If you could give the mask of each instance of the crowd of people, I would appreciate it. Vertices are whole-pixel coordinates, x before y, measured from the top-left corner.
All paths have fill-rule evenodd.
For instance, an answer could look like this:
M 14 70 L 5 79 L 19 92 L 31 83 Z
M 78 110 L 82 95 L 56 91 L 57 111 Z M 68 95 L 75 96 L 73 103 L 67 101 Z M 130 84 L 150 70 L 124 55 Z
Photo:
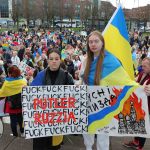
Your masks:
M 48 63 L 47 62 L 47 52 L 54 48 L 58 48 L 61 53 L 62 57 L 63 60 L 62 65 L 66 66 L 67 71 L 75 78 L 78 78 L 77 74 L 81 66 L 81 62 L 85 56 L 86 52 L 86 40 L 85 36 L 83 36 L 72 31 L 57 32 L 45 31 L 44 30 L 36 31 L 32 30 L 31 32 L 12 32 L 10 31 L 2 33 L 0 38 L 1 42 L 0 53 L 0 66 L 3 70 L 7 77 L 7 68 L 11 65 L 15 65 L 19 67 L 20 63 L 21 62 L 22 62 L 35 69 L 29 72 L 28 77 L 26 73 L 25 77 L 26 77 L 28 81 L 28 85 L 32 79 L 31 78 L 36 76 L 37 72 L 41 71 L 46 68 L 47 68 Z
M 10 114 L 12 136 L 20 136 L 17 132 L 17 123 L 19 124 L 21 136 L 23 137 L 23 126 L 22 109 L 20 103 L 16 102 L 15 105 L 19 107 L 14 107 L 10 99 L 20 99 L 21 103 L 21 87 L 28 85 L 32 85 L 36 86 L 43 85 L 77 85 L 81 84 L 92 85 L 122 85 L 121 76 L 116 79 L 108 78 L 106 83 L 103 78 L 105 71 L 109 73 L 109 68 L 121 66 L 120 62 L 110 53 L 105 51 L 105 42 L 103 37 L 100 32 L 96 31 L 91 32 L 88 36 L 83 35 L 79 32 L 75 32 L 70 30 L 58 31 L 43 30 L 43 29 L 36 30 L 32 29 L 31 31 L 23 30 L 17 32 L 13 31 L 7 31 L 0 34 L 0 99 L 5 98 L 6 103 L 4 111 Z M 126 85 L 135 85 L 137 84 L 144 85 L 146 94 L 150 96 L 150 87 L 148 86 L 150 83 L 150 36 L 144 36 L 139 32 L 129 33 L 129 34 L 132 51 L 132 56 L 134 63 L 135 77 L 137 81 L 133 81 L 127 78 L 125 79 Z M 62 137 L 58 145 L 52 145 L 53 137 L 35 138 L 33 141 L 33 150 L 38 150 L 59 149 L 62 142 Z M 109 137 L 105 135 L 97 135 L 97 150 L 109 150 Z M 123 144 L 127 147 L 133 147 L 138 150 L 142 150 L 146 139 L 137 137 L 131 142 Z M 91 150 L 94 143 L 95 135 L 85 134 L 87 135 L 83 135 L 86 150 Z M 6 84 L 10 84 L 11 81 L 20 83 L 13 95 L 9 94 Z M 108 84 L 113 80 L 113 84 Z M 150 101 L 148 96 L 149 105 L 150 107 Z M 26 67 L 22 69 L 23 65 Z M 123 67 L 119 70 L 122 71 Z

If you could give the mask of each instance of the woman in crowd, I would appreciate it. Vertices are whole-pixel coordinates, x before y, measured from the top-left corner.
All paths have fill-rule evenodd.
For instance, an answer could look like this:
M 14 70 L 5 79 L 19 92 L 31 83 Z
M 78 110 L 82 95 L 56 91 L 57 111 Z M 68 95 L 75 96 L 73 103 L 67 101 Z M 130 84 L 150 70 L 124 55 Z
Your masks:
M 0 97 L 6 97 L 5 109 L 4 110 L 5 113 L 9 113 L 10 117 L 10 122 L 12 133 L 11 135 L 17 137 L 18 135 L 17 128 L 17 124 L 19 124 L 20 130 L 20 134 L 23 138 L 24 134 L 23 121 L 22 111 L 21 96 L 22 87 L 25 86 L 26 86 L 26 80 L 21 77 L 21 73 L 18 67 L 16 66 L 12 66 L 8 68 L 8 78 L 6 78 L 1 89 L 0 90 Z
M 4 81 L 5 75 L 2 73 L 4 72 L 1 66 L 0 69 L 0 88 L 1 88 Z
M 24 55 L 24 57 L 23 62 L 27 64 L 29 66 L 33 68 L 34 68 L 34 65 L 31 57 L 32 57 L 30 52 L 26 52 Z
M 67 68 L 67 70 L 72 76 L 73 78 L 74 76 L 75 68 L 73 62 L 70 58 L 65 58 L 64 61 Z
M 40 54 L 38 50 L 36 53 L 35 59 L 34 57 L 34 62 L 35 64 L 33 65 L 38 66 L 38 63 L 42 63 L 42 59 Z
M 134 81 L 130 80 L 129 76 L 127 74 L 123 69 L 123 68 L 118 60 L 111 54 L 105 51 L 105 42 L 103 37 L 100 32 L 96 31 L 94 31 L 88 36 L 87 41 L 87 57 L 83 63 L 81 67 L 80 75 L 82 80 L 84 84 L 91 85 L 105 85 L 103 86 L 112 85 L 125 85 L 124 83 L 126 83 L 126 85 L 133 85 L 137 84 Z M 109 150 L 109 137 L 106 135 L 97 135 L 97 150 Z M 95 135 L 93 134 L 85 134 L 87 135 L 83 135 L 84 139 L 84 143 L 86 147 L 86 150 L 92 150 L 92 145 L 93 147 Z M 124 75 L 124 78 L 122 78 L 121 74 L 120 76 L 112 77 L 108 77 L 109 74 L 113 75 L 112 74 L 112 70 L 114 71 L 118 71 Z M 107 77 L 106 75 L 107 73 Z
M 147 57 L 143 59 L 142 62 L 141 67 L 142 65 L 142 71 L 140 71 L 137 77 L 137 81 L 140 85 L 144 85 L 144 90 L 146 93 L 148 97 L 147 100 L 148 98 L 148 103 L 149 113 L 150 111 L 150 58 Z M 146 138 L 140 137 L 134 137 L 134 140 L 127 142 L 126 141 L 123 145 L 129 148 L 133 148 L 137 150 L 143 150 L 144 144 L 145 146 Z
M 31 84 L 32 86 L 49 85 L 73 85 L 74 83 L 72 76 L 67 72 L 66 72 L 60 67 L 61 63 L 61 55 L 59 50 L 57 49 L 53 49 L 48 52 L 48 63 L 49 67 L 46 69 L 38 73 L 37 75 Z M 61 141 L 62 143 L 62 137 L 60 141 L 59 139 L 58 142 L 55 146 L 53 143 L 56 138 L 61 138 L 58 136 L 56 137 L 47 137 L 37 138 L 33 139 L 33 150 L 58 150 L 60 147 Z
M 73 62 L 75 70 L 76 70 L 80 69 L 81 63 L 81 61 L 79 55 L 75 55 L 75 58 Z

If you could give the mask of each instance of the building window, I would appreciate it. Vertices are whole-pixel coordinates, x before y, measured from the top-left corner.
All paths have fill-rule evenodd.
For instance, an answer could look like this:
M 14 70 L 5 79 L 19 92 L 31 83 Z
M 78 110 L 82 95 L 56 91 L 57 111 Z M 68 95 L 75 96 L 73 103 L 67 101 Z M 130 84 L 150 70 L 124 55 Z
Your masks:
M 8 5 L 8 1 L 3 1 L 3 3 L 0 3 L 0 17 L 3 18 L 8 18 L 9 16 L 9 10 Z M 1 0 L 0 2 L 2 2 Z

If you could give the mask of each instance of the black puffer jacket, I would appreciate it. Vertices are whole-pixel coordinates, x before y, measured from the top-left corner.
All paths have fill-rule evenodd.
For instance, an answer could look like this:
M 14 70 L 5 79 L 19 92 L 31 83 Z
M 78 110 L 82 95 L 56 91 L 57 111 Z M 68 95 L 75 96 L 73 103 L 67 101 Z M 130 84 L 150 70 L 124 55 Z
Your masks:
M 50 71 L 48 67 L 46 70 L 45 76 L 44 85 L 74 85 L 74 82 L 72 77 L 71 74 L 66 71 L 65 71 L 62 69 L 61 68 L 57 71 Z

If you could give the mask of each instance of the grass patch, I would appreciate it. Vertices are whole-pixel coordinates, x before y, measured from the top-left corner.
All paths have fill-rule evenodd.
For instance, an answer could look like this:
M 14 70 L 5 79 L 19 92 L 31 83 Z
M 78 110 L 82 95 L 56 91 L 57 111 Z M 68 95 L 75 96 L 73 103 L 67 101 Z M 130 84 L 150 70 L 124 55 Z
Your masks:
M 81 27 L 74 28 L 76 27 L 72 28 L 68 28 L 71 30 L 77 32 L 78 31 L 82 31 L 84 29 Z
M 143 36 L 150 36 L 150 32 L 143 32 L 143 34 L 142 32 Z
M 10 30 L 17 31 L 17 28 L 2 28 L 1 27 L 0 32 L 4 32 Z

